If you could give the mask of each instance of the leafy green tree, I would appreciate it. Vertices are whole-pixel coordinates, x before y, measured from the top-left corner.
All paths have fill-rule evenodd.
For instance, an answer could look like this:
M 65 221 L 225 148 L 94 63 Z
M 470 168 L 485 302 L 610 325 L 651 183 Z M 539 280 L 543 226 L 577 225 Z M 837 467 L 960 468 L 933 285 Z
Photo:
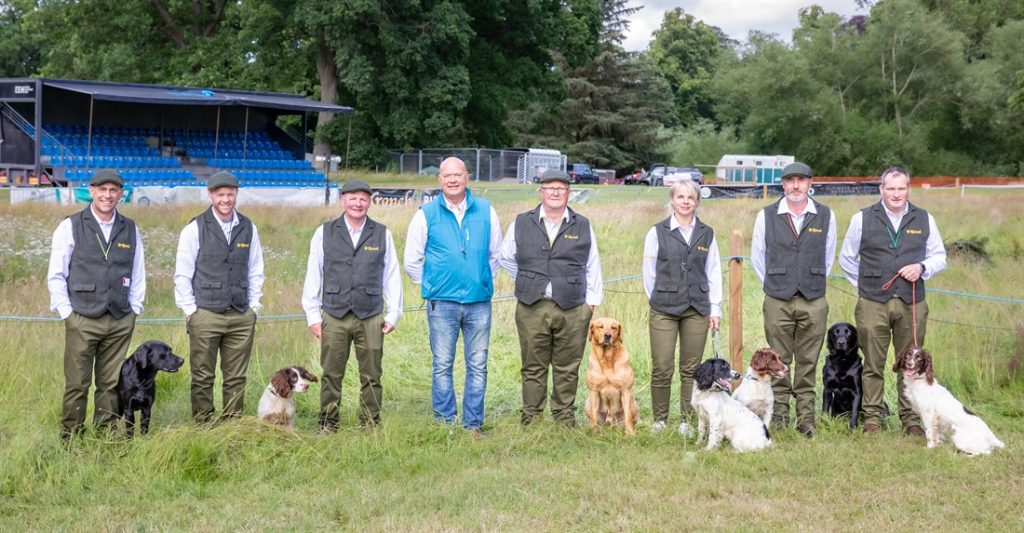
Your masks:
M 883 104 L 877 110 L 882 117 L 895 121 L 897 130 L 902 138 L 908 121 L 912 121 L 917 114 L 934 109 L 950 99 L 963 71 L 964 63 L 963 48 L 964 36 L 953 30 L 938 15 L 930 13 L 915 0 L 888 0 L 875 5 L 868 20 L 862 46 L 862 53 L 871 59 L 873 64 L 863 82 L 867 91 L 862 97 Z
M 714 71 L 714 60 L 724 45 L 719 37 L 720 30 L 696 19 L 679 8 L 665 12 L 661 25 L 654 33 L 654 37 L 647 54 L 668 82 L 673 94 L 676 117 L 681 124 L 692 124 L 700 118 L 714 119 L 713 96 L 710 86 Z
M 749 47 L 740 57 L 726 62 L 712 85 L 720 103 L 716 110 L 726 123 L 737 126 L 741 137 L 754 152 L 769 154 L 788 154 L 808 163 L 820 174 L 838 174 L 845 168 L 852 154 L 852 148 L 844 136 L 842 126 L 843 114 L 839 101 L 825 82 L 814 77 L 806 59 L 795 53 L 775 37 L 756 33 L 751 35 Z
M 586 161 L 598 167 L 625 170 L 646 165 L 661 155 L 663 139 L 659 134 L 663 124 L 671 120 L 670 88 L 653 64 L 643 56 L 626 52 L 621 45 L 628 22 L 626 18 L 638 8 L 628 8 L 625 0 L 598 0 L 603 21 L 598 40 L 598 51 L 594 57 L 579 67 L 573 67 L 562 57 L 556 55 L 556 66 L 565 78 L 565 93 L 558 106 L 548 108 L 541 104 L 529 106 L 526 112 L 533 120 L 518 120 L 520 144 L 536 145 L 538 141 L 547 141 L 547 146 L 560 149 L 572 158 Z
M 48 48 L 48 43 L 34 23 L 37 3 L 33 0 L 11 0 L 0 4 L 0 77 L 26 77 L 34 75 L 39 69 Z

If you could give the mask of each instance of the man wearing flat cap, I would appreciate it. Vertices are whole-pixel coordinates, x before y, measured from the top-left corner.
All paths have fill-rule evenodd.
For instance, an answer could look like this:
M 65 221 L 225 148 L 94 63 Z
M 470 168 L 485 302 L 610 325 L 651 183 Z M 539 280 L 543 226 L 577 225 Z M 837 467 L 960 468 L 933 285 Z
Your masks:
M 181 232 L 177 249 L 174 279 L 176 305 L 184 312 L 190 345 L 192 419 L 202 423 L 213 421 L 215 410 L 213 392 L 218 354 L 223 381 L 223 418 L 239 417 L 243 411 L 247 369 L 252 348 L 255 323 L 260 309 L 265 277 L 262 250 L 257 229 L 250 219 L 235 211 L 239 185 L 237 178 L 229 172 L 220 171 L 209 177 L 207 185 L 211 207 L 191 220 Z
M 809 198 L 813 176 L 809 165 L 795 161 L 784 168 L 782 174 L 784 197 L 758 212 L 753 231 L 751 249 L 751 262 L 765 293 L 763 312 L 765 336 L 770 347 L 780 353 L 791 372 L 773 385 L 774 399 L 772 426 L 787 427 L 789 423 L 789 403 L 792 396 L 796 401 L 797 429 L 810 439 L 815 435 L 815 379 L 817 362 L 827 328 L 828 304 L 825 295 L 827 277 L 834 261 L 837 231 L 834 213 L 827 207 Z
M 499 254 L 499 263 L 515 280 L 515 295 L 518 301 L 515 316 L 521 351 L 522 406 L 521 423 L 528 425 L 542 418 L 547 398 L 548 370 L 551 374 L 551 412 L 554 420 L 568 427 L 575 426 L 575 396 L 578 386 L 578 371 L 583 355 L 593 309 L 603 300 L 603 283 L 596 237 L 588 219 L 567 207 L 571 182 L 564 172 L 550 169 L 541 176 L 540 184 L 541 203 L 535 208 L 519 215 L 509 226 Z
M 96 428 L 110 427 L 116 422 L 119 402 L 117 388 L 121 367 L 131 340 L 136 318 L 142 312 L 146 289 L 144 257 L 141 235 L 134 222 L 117 211 L 116 207 L 124 193 L 122 177 L 114 170 L 102 169 L 94 172 L 89 184 L 90 206 L 64 219 L 53 234 L 47 281 L 52 309 L 64 320 L 65 332 L 64 370 L 65 381 L 60 434 L 65 441 L 83 430 L 90 386 L 95 372 L 94 414 L 93 421 Z
M 341 188 L 342 216 L 318 226 L 311 240 L 303 292 L 301 300 L 310 332 L 320 343 L 320 358 L 323 371 L 319 420 L 320 431 L 325 434 L 335 431 L 339 424 L 339 408 L 342 384 L 351 347 L 354 346 L 359 372 L 360 394 L 360 424 L 364 427 L 376 427 L 381 421 L 382 386 L 381 381 L 384 336 L 394 330 L 402 314 L 403 289 L 396 249 L 391 231 L 385 226 L 367 217 L 373 190 L 363 181 L 351 180 Z

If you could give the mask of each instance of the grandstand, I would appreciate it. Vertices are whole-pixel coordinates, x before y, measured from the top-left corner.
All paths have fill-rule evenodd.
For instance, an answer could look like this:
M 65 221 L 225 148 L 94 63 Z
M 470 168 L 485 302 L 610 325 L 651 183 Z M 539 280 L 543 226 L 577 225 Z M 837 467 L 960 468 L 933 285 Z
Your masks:
M 210 174 L 223 169 L 235 173 L 244 187 L 324 187 L 326 177 L 310 163 L 311 141 L 305 137 L 307 114 L 325 111 L 352 113 L 352 108 L 315 102 L 298 95 L 49 79 L 0 79 L 0 185 L 77 185 L 88 181 L 97 168 L 118 168 L 129 186 L 202 186 Z M 283 115 L 300 115 L 303 123 L 300 134 L 293 135 L 278 126 L 277 119 Z

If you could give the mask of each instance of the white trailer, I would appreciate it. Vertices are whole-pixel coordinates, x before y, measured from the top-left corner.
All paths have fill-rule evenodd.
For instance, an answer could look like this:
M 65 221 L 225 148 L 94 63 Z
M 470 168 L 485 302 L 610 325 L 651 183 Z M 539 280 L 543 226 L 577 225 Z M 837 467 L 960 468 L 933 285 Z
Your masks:
M 715 173 L 718 180 L 746 183 L 768 184 L 781 183 L 781 174 L 784 167 L 795 161 L 794 156 L 784 155 L 741 155 L 727 154 L 722 157 L 716 166 Z

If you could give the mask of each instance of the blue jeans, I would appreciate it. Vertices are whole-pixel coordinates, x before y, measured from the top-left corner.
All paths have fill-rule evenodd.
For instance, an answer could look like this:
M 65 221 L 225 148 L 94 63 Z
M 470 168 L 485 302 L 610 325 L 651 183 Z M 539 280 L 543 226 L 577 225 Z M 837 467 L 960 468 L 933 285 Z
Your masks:
M 453 366 L 460 329 L 463 336 L 466 371 L 463 399 L 462 425 L 468 429 L 478 428 L 483 424 L 487 371 L 487 362 L 491 321 L 491 301 L 465 304 L 455 302 L 432 300 L 426 303 L 430 345 L 433 356 L 432 373 L 432 405 L 435 419 L 447 423 L 454 423 L 457 414 L 455 393 L 453 385 Z

